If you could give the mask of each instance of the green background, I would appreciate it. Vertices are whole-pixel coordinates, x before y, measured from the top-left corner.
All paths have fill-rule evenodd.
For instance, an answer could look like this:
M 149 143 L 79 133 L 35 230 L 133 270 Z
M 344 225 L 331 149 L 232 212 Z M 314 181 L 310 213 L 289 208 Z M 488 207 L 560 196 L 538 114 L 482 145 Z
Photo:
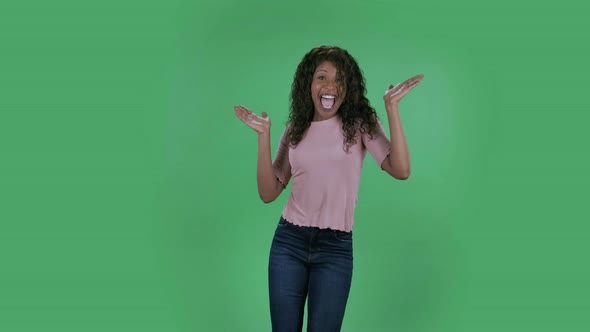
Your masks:
M 367 156 L 360 186 L 355 229 L 355 271 L 343 331 L 494 331 L 588 331 L 590 327 L 590 252 L 588 115 L 589 6 L 582 1 L 380 1 L 325 0 L 273 1 L 8 1 L 0 3 L 0 331 L 270 331 L 266 273 L 270 242 L 288 193 L 267 206 L 259 200 L 256 188 L 256 134 L 235 118 L 232 107 L 240 103 L 259 113 L 266 110 L 271 118 L 273 155 L 287 117 L 290 86 L 297 64 L 310 48 L 325 44 L 340 45 L 356 57 L 367 79 L 368 96 L 382 120 L 386 121 L 382 96 L 387 86 L 422 72 L 426 76 L 421 84 L 403 99 L 400 108 L 412 158 L 412 178 L 402 182 L 389 177 Z

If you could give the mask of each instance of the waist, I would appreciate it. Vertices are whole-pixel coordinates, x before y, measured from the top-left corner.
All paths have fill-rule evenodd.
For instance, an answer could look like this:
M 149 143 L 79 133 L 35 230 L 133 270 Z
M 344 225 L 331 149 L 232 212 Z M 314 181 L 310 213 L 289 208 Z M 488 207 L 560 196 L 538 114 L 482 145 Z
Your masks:
M 300 228 L 303 230 L 311 231 L 316 232 L 327 232 L 345 235 L 352 235 L 352 230 L 348 231 L 346 231 L 333 227 L 333 228 L 328 226 L 326 227 L 313 226 L 313 225 L 298 224 L 290 221 L 286 219 L 284 215 L 283 214 L 280 218 L 279 223 L 281 225 L 288 225 Z

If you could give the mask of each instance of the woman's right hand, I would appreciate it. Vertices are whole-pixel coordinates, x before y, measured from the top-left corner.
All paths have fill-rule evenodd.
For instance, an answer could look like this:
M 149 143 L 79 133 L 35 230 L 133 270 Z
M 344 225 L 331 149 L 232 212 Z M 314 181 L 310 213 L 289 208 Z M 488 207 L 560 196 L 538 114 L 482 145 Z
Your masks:
M 271 123 L 266 112 L 262 112 L 262 117 L 258 116 L 248 109 L 240 105 L 234 106 L 234 110 L 237 117 L 249 127 L 255 130 L 259 134 L 266 134 L 270 133 L 270 127 Z

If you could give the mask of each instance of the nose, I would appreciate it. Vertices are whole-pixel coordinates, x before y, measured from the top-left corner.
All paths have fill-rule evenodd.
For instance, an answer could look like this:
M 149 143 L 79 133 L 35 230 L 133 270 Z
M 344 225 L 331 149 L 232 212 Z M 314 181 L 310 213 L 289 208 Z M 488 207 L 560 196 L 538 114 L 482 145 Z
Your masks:
M 326 81 L 325 85 L 324 86 L 325 89 L 330 91 L 331 92 L 335 92 L 337 89 L 337 85 L 335 81 L 329 80 L 331 81 Z

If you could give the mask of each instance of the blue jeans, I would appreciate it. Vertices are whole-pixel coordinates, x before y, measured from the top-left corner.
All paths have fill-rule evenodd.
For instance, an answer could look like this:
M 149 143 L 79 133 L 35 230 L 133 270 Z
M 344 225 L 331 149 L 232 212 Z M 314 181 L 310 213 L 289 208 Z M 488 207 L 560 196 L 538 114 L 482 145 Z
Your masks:
M 340 331 L 348 298 L 352 278 L 353 264 L 352 232 L 346 232 L 293 225 L 281 217 L 275 232 L 271 248 L 269 262 L 269 292 L 272 328 L 272 332 L 281 332 L 302 331 L 305 301 L 307 297 L 308 303 L 308 313 L 307 332 L 331 332 Z

